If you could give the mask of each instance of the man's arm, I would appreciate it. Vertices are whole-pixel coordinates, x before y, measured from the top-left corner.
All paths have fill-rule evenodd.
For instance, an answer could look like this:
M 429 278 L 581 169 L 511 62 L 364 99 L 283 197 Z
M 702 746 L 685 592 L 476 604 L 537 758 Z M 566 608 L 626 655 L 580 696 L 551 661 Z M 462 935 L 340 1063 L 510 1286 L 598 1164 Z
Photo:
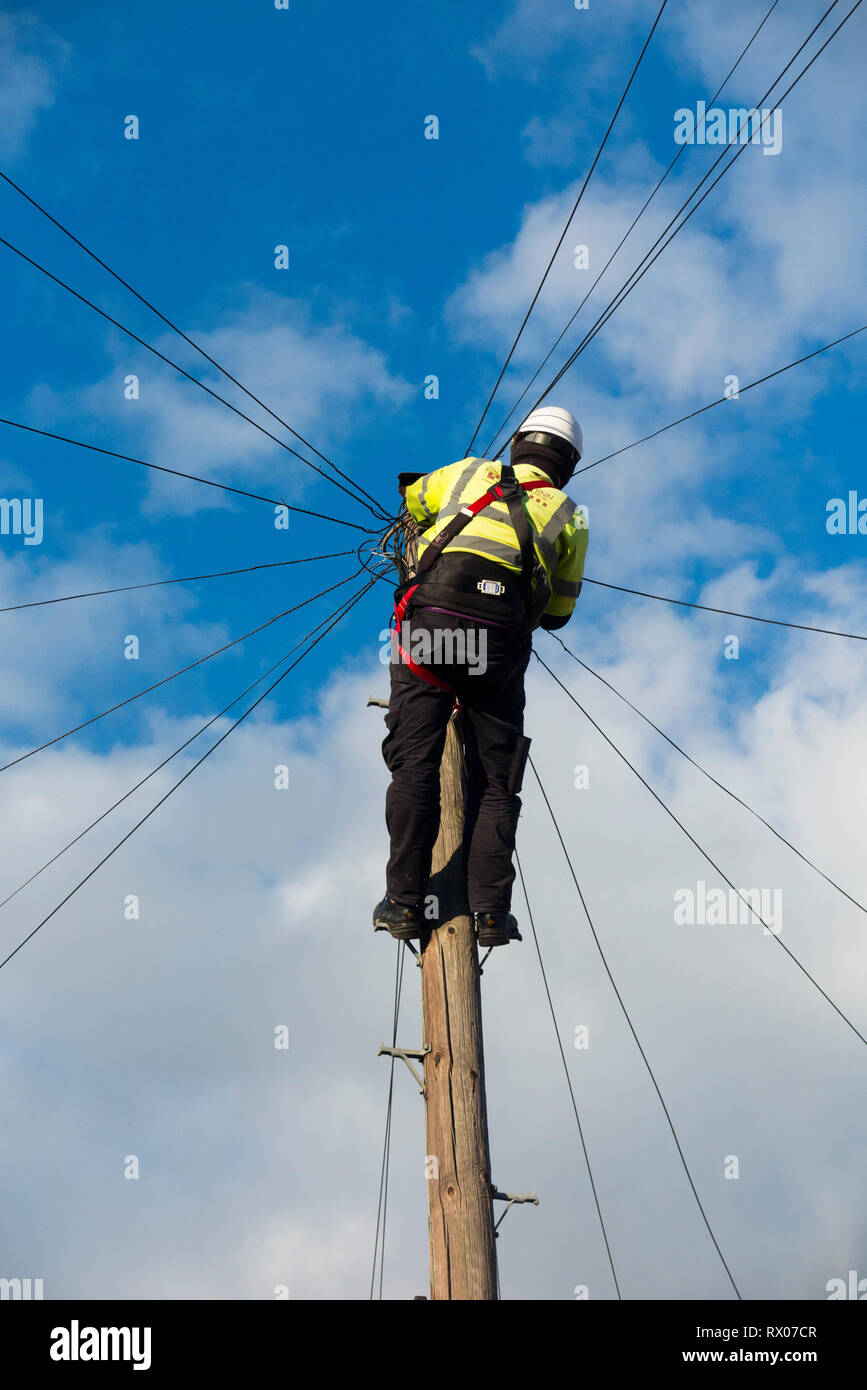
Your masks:
M 445 468 L 441 468 L 427 474 L 399 474 L 399 485 L 404 478 L 409 480 L 401 490 L 410 513 L 423 531 L 433 524 L 437 517 L 443 492 Z
M 406 490 L 408 486 L 416 482 L 425 475 L 421 473 L 417 472 L 403 472 L 398 475 L 398 489 L 401 497 L 405 498 Z
M 566 625 L 571 617 L 581 590 L 585 559 L 589 538 L 587 519 L 582 509 L 576 509 L 573 518 L 569 521 L 558 539 L 559 559 L 552 578 L 552 595 L 540 621 L 540 626 L 545 630 L 556 630 Z
M 554 631 L 567 625 L 570 619 L 571 614 L 561 617 L 550 616 L 546 613 L 541 617 L 539 625 L 543 630 L 550 631 Z

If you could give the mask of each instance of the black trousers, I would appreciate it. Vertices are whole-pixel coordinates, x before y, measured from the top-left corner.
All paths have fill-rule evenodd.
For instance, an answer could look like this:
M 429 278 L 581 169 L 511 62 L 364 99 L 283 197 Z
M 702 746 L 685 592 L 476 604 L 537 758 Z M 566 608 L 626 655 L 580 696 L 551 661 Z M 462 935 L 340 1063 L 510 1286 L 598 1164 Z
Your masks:
M 501 912 L 509 908 L 514 874 L 512 859 L 521 804 L 519 795 L 530 742 L 523 735 L 524 677 L 531 650 L 531 637 L 525 630 L 487 625 L 421 608 L 409 611 L 411 633 L 428 632 L 433 659 L 419 662 L 448 682 L 462 705 L 464 748 L 467 769 L 465 851 L 469 910 Z M 404 664 L 391 661 L 391 693 L 383 755 L 392 777 L 386 800 L 386 821 L 392 847 L 387 869 L 387 893 L 396 901 L 411 907 L 425 898 L 440 814 L 439 768 L 455 696 L 426 682 Z M 462 636 L 471 658 L 484 652 L 484 670 L 472 675 L 473 660 L 459 660 Z M 446 628 L 455 636 L 454 649 L 437 652 L 436 638 Z

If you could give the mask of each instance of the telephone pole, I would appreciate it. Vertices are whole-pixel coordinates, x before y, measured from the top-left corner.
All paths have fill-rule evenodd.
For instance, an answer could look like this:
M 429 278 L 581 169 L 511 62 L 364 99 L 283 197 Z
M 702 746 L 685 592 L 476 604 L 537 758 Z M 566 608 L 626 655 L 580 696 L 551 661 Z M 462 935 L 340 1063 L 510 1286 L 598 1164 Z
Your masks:
M 441 811 L 439 833 L 433 852 L 429 893 L 436 897 L 436 925 L 423 928 L 419 958 L 422 976 L 424 1077 L 431 1300 L 497 1301 L 497 1276 L 493 1200 L 485 1086 L 479 959 L 476 938 L 468 910 L 463 849 L 464 827 L 464 763 L 459 713 L 454 712 L 449 722 L 440 771 Z M 415 543 L 411 540 L 400 568 L 402 580 L 415 572 Z
M 430 1047 L 424 1059 L 431 1293 L 432 1300 L 497 1300 L 496 1259 L 484 1065 L 479 961 L 475 933 L 467 911 L 463 851 L 464 812 L 463 759 L 458 716 L 454 714 L 449 724 L 440 773 L 441 795 L 440 829 L 433 856 L 430 890 L 439 902 L 438 925 L 423 936 L 421 955 L 424 1043 Z

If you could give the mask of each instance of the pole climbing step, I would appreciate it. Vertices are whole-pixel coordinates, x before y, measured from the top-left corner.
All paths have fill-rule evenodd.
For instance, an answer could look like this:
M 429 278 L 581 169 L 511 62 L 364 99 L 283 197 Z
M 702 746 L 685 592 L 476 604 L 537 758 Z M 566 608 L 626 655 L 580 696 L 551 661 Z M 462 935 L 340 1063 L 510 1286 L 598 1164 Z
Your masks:
M 426 1087 L 424 1079 L 412 1064 L 410 1058 L 423 1062 L 424 1057 L 431 1051 L 431 1045 L 427 1044 L 422 1049 L 402 1049 L 381 1044 L 377 1056 L 386 1055 L 403 1060 L 419 1086 L 421 1095 L 426 1097 Z

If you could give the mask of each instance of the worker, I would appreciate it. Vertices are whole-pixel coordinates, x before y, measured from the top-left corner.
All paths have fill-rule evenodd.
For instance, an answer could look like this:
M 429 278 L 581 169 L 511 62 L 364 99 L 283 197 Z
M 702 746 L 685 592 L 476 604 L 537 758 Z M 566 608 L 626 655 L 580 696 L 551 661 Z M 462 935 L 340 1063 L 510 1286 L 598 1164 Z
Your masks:
M 463 739 L 468 778 L 464 849 L 468 901 L 480 947 L 499 946 L 521 938 L 510 908 L 514 871 L 512 860 L 521 801 L 519 795 L 530 742 L 523 734 L 524 682 L 534 628 L 556 629 L 568 623 L 580 591 L 588 539 L 587 515 L 562 492 L 584 451 L 581 427 L 567 410 L 546 405 L 531 412 L 512 440 L 509 464 L 471 457 L 426 474 L 400 474 L 399 487 L 419 530 L 416 574 L 396 590 L 390 700 L 382 752 L 392 778 L 385 805 L 390 843 L 385 896 L 374 910 L 373 925 L 402 941 L 420 937 L 423 926 L 437 916 L 435 899 L 424 903 L 440 816 L 439 769 L 449 720 L 457 699 L 463 714 Z

